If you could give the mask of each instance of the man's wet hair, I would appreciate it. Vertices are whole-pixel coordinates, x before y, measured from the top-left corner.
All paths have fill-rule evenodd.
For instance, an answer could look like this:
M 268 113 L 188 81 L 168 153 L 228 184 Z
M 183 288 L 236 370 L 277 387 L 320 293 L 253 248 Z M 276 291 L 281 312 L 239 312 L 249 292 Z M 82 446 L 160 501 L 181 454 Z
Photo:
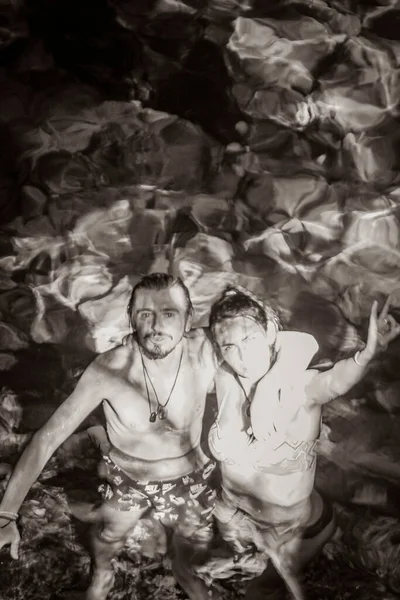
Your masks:
M 214 338 L 215 326 L 219 323 L 227 319 L 238 317 L 247 317 L 252 319 L 266 330 L 269 324 L 272 322 L 277 330 L 282 330 L 282 325 L 279 316 L 272 306 L 264 303 L 248 290 L 239 286 L 230 285 L 226 287 L 221 296 L 211 307 L 209 325 Z
M 140 290 L 159 291 L 174 287 L 178 287 L 183 291 L 186 307 L 186 316 L 187 318 L 193 314 L 193 307 L 188 289 L 180 277 L 175 277 L 169 274 L 163 273 L 152 273 L 145 276 L 133 287 L 127 308 L 127 313 L 131 322 L 137 292 Z

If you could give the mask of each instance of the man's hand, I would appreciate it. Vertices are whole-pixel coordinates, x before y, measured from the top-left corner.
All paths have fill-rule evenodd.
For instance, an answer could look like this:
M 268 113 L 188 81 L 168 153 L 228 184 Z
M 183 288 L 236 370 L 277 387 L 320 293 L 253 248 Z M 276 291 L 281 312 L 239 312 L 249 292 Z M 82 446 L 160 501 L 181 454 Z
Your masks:
M 362 365 L 369 363 L 378 351 L 385 350 L 388 344 L 400 334 L 400 324 L 395 320 L 393 316 L 388 314 L 390 307 L 390 295 L 389 295 L 380 314 L 378 316 L 378 302 L 374 300 L 370 315 L 367 344 L 365 348 L 358 356 L 358 362 Z
M 9 544 L 11 545 L 10 552 L 12 559 L 18 559 L 18 552 L 20 541 L 20 535 L 15 521 L 11 521 L 7 524 L 7 519 L 0 518 L 0 549 Z

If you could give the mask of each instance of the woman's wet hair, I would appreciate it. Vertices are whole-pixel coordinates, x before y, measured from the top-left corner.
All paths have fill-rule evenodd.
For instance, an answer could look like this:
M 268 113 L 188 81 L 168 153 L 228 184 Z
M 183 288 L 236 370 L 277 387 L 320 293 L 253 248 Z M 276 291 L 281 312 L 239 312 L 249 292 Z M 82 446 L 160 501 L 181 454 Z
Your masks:
M 165 273 L 152 273 L 145 276 L 133 287 L 127 308 L 127 313 L 131 322 L 137 292 L 140 290 L 160 291 L 174 287 L 178 287 L 183 291 L 186 307 L 186 316 L 187 318 L 193 314 L 193 307 L 188 289 L 181 279 Z
M 275 326 L 276 330 L 281 330 L 282 326 L 277 312 L 269 305 L 265 304 L 249 291 L 239 286 L 230 285 L 226 287 L 221 296 L 211 307 L 209 324 L 213 338 L 215 334 L 215 326 L 219 323 L 227 319 L 238 317 L 247 317 L 252 319 L 266 330 L 270 322 Z

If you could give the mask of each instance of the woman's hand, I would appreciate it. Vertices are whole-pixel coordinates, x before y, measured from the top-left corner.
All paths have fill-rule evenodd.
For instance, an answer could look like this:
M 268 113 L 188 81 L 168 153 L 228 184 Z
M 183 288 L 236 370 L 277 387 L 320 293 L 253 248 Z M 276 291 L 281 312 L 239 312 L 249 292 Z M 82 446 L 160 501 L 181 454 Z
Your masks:
M 390 307 L 390 295 L 389 295 L 380 314 L 378 316 L 378 302 L 374 301 L 371 311 L 369 323 L 367 343 L 363 351 L 359 352 L 357 360 L 361 365 L 365 365 L 371 361 L 378 351 L 385 350 L 388 344 L 396 338 L 400 333 L 400 324 L 395 320 L 393 316 L 388 314 Z
M 0 549 L 9 544 L 11 545 L 10 552 L 12 559 L 18 559 L 18 552 L 20 540 L 20 534 L 17 527 L 16 522 L 7 518 L 0 518 Z
M 341 360 L 330 369 L 314 376 L 306 388 L 306 394 L 310 403 L 322 405 L 348 393 L 364 376 L 368 365 L 378 351 L 384 350 L 388 344 L 400 334 L 400 325 L 392 316 L 388 315 L 390 304 L 389 296 L 380 314 L 378 316 L 378 302 L 373 303 L 370 315 L 367 344 L 363 350 L 356 353 L 354 357 Z

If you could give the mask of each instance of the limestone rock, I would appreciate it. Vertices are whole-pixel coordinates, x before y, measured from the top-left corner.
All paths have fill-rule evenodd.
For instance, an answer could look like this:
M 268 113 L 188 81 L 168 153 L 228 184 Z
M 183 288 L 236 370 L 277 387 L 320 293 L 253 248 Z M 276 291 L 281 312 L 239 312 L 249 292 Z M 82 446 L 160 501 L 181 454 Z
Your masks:
M 122 340 L 130 331 L 126 310 L 128 303 L 132 286 L 135 282 L 139 280 L 139 277 L 130 278 L 124 277 L 118 283 L 108 294 L 101 298 L 86 301 L 81 304 L 78 309 L 80 314 L 84 319 L 89 329 L 89 333 L 86 339 L 88 348 L 97 352 L 103 352 L 119 344 Z
M 0 371 L 7 371 L 13 367 L 17 362 L 17 360 L 15 356 L 11 353 L 4 352 L 0 352 Z
M 3 321 L 4 322 L 0 322 L 0 350 L 9 350 L 14 351 L 22 349 L 27 348 L 29 344 L 28 337 L 21 331 L 12 325 Z

